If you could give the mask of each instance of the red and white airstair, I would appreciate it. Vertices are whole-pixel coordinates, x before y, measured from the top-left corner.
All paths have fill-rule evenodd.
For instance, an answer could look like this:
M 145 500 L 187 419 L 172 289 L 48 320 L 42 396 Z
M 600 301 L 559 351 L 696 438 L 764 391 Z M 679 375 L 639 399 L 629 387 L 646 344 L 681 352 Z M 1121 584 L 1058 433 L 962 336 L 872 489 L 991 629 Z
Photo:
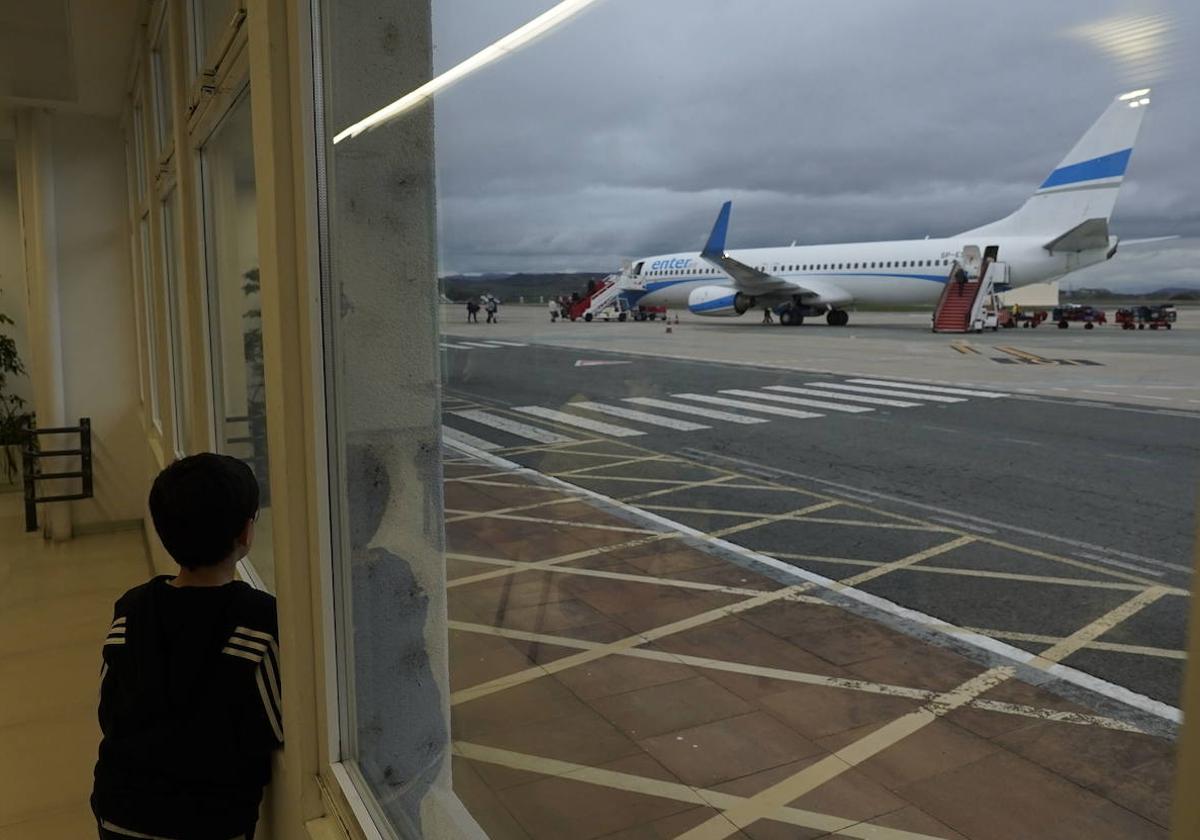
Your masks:
M 999 308 L 996 299 L 996 287 L 1008 288 L 1009 266 L 1005 263 L 985 260 L 976 277 L 969 277 L 965 283 L 958 283 L 952 275 L 948 278 L 934 313 L 932 330 L 938 333 L 955 333 L 980 332 L 986 327 L 994 327 L 996 314 Z
M 586 321 L 591 321 L 616 301 L 622 289 L 618 281 L 620 275 L 613 274 L 598 282 L 590 294 L 573 303 L 569 312 L 569 317 L 572 322 L 581 318 Z

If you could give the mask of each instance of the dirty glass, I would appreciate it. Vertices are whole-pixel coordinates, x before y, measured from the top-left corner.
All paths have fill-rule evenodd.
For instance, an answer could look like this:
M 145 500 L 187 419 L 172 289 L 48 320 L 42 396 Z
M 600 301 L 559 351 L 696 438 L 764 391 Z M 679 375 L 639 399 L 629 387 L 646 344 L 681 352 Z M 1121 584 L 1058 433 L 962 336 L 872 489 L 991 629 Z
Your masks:
M 813 8 L 774 0 L 560 3 L 433 0 L 434 76 L 456 80 L 435 96 L 450 672 L 456 791 L 492 837 L 804 837 L 908 830 L 933 837 L 1055 837 L 1065 820 L 1093 837 L 1162 837 L 1169 818 L 1184 664 L 1200 453 L 1196 436 L 1200 230 L 1184 196 L 1200 184 L 1186 148 L 1198 139 L 1194 9 L 1187 3 L 991 7 L 983 29 L 964 7 L 875 4 Z M 1137 777 L 1137 802 L 1121 790 Z
M 1053 837 L 1069 824 L 1089 838 L 1163 837 L 1169 822 L 1181 707 L 1200 450 L 1196 443 L 1200 228 L 1188 207 L 1200 179 L 1188 153 L 1200 132 L 1196 59 L 1178 47 L 1200 34 L 1191 4 L 1019 5 L 992 11 L 984 34 L 968 10 L 883 4 L 813 10 L 783 2 L 432 0 L 430 22 L 405 13 L 362 21 L 354 4 L 326 9 L 329 216 L 325 297 L 333 442 L 345 748 L 394 827 L 430 775 L 446 772 L 471 815 L 491 837 Z M 453 755 L 419 749 L 389 726 L 440 702 L 449 714 L 413 716 L 428 745 L 449 734 Z M 449 689 L 382 702 L 390 685 L 434 685 L 447 662 Z
M 432 114 L 426 108 L 394 127 L 346 143 L 335 139 L 341 128 L 372 109 L 395 90 L 415 87 L 429 78 L 428 45 L 404 34 L 428 31 L 428 11 L 419 3 L 381 7 L 367 0 L 323 4 L 322 162 L 328 216 L 322 239 L 324 321 L 336 605 L 340 751 L 343 764 L 386 834 L 418 838 L 438 798 L 434 789 L 449 789 L 447 698 L 443 692 L 446 665 L 439 436 L 440 427 L 433 221 Z

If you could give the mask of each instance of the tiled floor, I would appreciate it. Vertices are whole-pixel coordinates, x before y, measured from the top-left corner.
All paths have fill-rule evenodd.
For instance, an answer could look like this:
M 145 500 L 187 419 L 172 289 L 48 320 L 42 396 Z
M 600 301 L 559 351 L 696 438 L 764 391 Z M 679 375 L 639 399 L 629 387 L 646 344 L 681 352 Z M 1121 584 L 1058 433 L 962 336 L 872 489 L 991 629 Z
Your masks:
M 111 620 L 113 602 L 124 590 L 148 577 L 149 569 L 140 530 L 82 537 L 57 545 L 24 533 L 19 495 L 0 493 L 0 686 L 4 687 L 0 709 L 0 840 L 63 840 L 95 836 L 94 822 L 87 804 L 99 735 L 96 714 L 101 642 Z
M 1167 835 L 1173 744 L 961 656 L 820 601 L 811 587 L 792 587 L 678 535 L 534 483 L 532 478 L 461 458 L 446 463 L 455 788 L 494 840 L 611 840 L 852 837 L 903 840 L 923 838 L 1159 838 Z

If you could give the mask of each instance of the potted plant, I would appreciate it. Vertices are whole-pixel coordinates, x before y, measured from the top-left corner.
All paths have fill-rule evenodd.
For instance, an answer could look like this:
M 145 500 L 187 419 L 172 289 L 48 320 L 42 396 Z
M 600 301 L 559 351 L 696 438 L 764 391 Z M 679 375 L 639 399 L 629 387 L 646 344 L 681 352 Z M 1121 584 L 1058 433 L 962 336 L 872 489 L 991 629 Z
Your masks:
M 9 391 L 10 378 L 26 375 L 26 370 L 17 350 L 15 338 L 0 331 L 0 449 L 3 453 L 2 461 L 6 483 L 15 483 L 20 463 L 19 448 L 24 440 L 25 433 L 30 427 L 32 415 L 25 410 L 26 403 L 22 397 Z M 0 328 L 14 325 L 15 321 L 0 311 Z

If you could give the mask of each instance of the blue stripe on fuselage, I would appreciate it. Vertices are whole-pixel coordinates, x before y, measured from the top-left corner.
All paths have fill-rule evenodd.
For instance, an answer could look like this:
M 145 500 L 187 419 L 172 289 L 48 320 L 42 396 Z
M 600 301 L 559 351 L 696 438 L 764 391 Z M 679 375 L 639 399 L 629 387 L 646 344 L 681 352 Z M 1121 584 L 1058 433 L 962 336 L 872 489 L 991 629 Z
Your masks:
M 789 273 L 782 274 L 782 279 L 790 280 L 798 285 L 802 286 L 804 277 L 811 276 L 830 278 L 853 276 L 876 277 L 892 277 L 906 279 L 917 279 L 935 282 L 944 283 L 947 279 L 947 275 L 907 274 L 902 273 L 845 271 L 843 272 L 810 272 L 796 276 Z M 679 284 L 710 280 L 709 277 L 698 276 L 650 282 L 645 284 L 645 293 L 652 293 Z M 725 285 L 729 280 L 714 280 L 712 285 Z
M 1132 153 L 1132 147 L 1119 151 L 1055 169 L 1040 186 L 1039 189 L 1062 186 L 1087 181 L 1123 176 Z

